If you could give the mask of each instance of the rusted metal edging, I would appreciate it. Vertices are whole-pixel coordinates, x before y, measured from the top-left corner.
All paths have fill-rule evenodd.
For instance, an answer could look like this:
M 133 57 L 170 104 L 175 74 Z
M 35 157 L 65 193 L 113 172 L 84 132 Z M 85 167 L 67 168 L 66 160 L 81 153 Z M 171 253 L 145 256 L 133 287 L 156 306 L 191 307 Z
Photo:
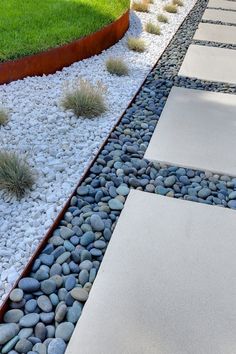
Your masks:
M 68 44 L 50 49 L 34 55 L 26 56 L 16 60 L 11 60 L 0 63 L 0 84 L 3 84 L 30 76 L 40 76 L 44 74 L 51 74 L 75 62 L 100 54 L 103 50 L 107 49 L 119 41 L 125 34 L 129 27 L 129 9 L 120 17 L 117 20 L 101 29 L 89 35 L 78 40 L 76 40 Z

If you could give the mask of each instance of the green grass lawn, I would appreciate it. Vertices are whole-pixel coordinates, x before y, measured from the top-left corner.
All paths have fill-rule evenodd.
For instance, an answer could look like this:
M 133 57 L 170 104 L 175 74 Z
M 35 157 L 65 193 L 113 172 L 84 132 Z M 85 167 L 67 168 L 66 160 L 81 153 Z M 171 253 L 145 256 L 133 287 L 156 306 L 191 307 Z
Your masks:
M 130 0 L 0 0 L 0 61 L 4 61 L 21 57 L 27 55 L 34 54 L 41 51 L 67 43 L 96 31 L 106 25 L 110 23 L 123 14 L 129 7 Z

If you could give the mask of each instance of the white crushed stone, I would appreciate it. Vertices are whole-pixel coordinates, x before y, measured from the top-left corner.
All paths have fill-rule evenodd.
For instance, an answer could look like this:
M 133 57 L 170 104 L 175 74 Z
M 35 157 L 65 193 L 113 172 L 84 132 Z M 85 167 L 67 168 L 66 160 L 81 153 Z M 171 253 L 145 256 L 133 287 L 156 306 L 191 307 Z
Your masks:
M 179 14 L 166 14 L 169 19 L 169 24 L 160 24 L 162 33 L 159 37 L 142 31 L 142 27 L 150 20 L 157 23 L 157 14 L 161 13 L 163 6 L 170 0 L 156 0 L 154 5 L 150 5 L 151 13 L 131 13 L 131 22 L 129 31 L 121 41 L 101 54 L 74 64 L 52 75 L 40 77 L 31 77 L 0 86 L 0 104 L 4 105 L 10 112 L 10 121 L 8 125 L 0 128 L 0 148 L 9 151 L 15 151 L 26 157 L 29 163 L 34 169 L 36 173 L 36 183 L 32 191 L 20 201 L 14 200 L 8 201 L 0 194 L 0 305 L 25 266 L 30 257 L 66 201 L 86 167 L 140 86 L 145 77 L 161 55 L 182 22 L 197 0 L 184 0 L 185 7 L 179 7 Z M 107 88 L 106 99 L 109 109 L 103 116 L 93 119 L 78 119 L 70 112 L 64 112 L 59 104 L 67 83 L 75 82 L 83 77 L 93 83 L 101 81 Z M 105 68 L 105 60 L 110 57 L 123 57 L 130 68 L 130 75 L 126 77 L 118 77 L 110 75 Z M 140 36 L 145 40 L 148 45 L 147 51 L 141 54 L 127 50 L 126 41 L 129 35 Z

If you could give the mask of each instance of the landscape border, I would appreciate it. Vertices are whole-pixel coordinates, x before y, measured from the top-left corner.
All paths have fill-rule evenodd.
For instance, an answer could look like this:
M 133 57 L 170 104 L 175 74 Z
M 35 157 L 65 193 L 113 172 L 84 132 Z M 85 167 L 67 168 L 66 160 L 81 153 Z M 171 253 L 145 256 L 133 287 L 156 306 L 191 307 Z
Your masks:
M 130 10 L 128 10 L 115 21 L 99 30 L 89 35 L 65 45 L 53 48 L 34 55 L 26 56 L 16 60 L 12 60 L 0 63 L 0 84 L 4 84 L 30 76 L 41 76 L 44 74 L 52 74 L 59 70 L 76 62 L 90 57 L 96 55 L 100 54 L 103 50 L 107 49 L 118 42 L 125 34 L 129 27 L 129 18 Z

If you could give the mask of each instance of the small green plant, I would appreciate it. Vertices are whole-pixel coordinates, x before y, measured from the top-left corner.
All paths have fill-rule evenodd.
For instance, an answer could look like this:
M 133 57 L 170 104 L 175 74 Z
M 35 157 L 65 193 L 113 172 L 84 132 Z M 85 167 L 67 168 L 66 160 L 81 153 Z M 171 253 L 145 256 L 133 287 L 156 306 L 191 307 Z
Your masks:
M 149 6 L 147 1 L 134 1 L 132 4 L 132 8 L 134 11 L 141 12 L 149 12 Z
M 3 125 L 7 124 L 7 123 L 9 119 L 9 118 L 8 114 L 6 110 L 2 108 L 0 108 L 0 126 Z
M 128 75 L 129 71 L 128 67 L 124 61 L 122 59 L 118 58 L 109 58 L 106 62 L 106 69 L 107 67 L 108 72 L 114 75 L 120 76 L 124 76 Z
M 182 0 L 172 0 L 172 3 L 177 6 L 184 6 L 184 4 Z
M 159 26 L 152 23 L 153 22 L 148 22 L 145 27 L 146 32 L 157 35 L 160 35 L 161 33 L 160 27 Z
M 129 49 L 137 52 L 144 52 L 146 50 L 146 46 L 144 40 L 141 39 L 136 37 L 129 37 L 127 41 L 127 45 Z
M 169 13 L 173 13 L 173 14 L 178 12 L 177 7 L 177 6 L 172 4 L 168 4 L 164 6 L 164 10 Z
M 26 162 L 14 153 L 4 152 L 0 152 L 0 189 L 6 192 L 11 196 L 15 196 L 19 199 L 23 197 L 27 189 L 31 189 L 34 182 L 34 177 L 32 172 L 30 168 Z
M 168 23 L 168 17 L 167 16 L 163 14 L 159 14 L 157 17 L 158 21 L 162 23 Z
M 79 87 L 69 89 L 62 100 L 62 106 L 66 109 L 72 110 L 77 117 L 95 117 L 100 115 L 104 113 L 107 108 L 104 99 L 103 95 L 105 88 L 101 85 L 98 82 L 96 86 L 91 85 L 87 80 L 81 79 L 79 83 Z

